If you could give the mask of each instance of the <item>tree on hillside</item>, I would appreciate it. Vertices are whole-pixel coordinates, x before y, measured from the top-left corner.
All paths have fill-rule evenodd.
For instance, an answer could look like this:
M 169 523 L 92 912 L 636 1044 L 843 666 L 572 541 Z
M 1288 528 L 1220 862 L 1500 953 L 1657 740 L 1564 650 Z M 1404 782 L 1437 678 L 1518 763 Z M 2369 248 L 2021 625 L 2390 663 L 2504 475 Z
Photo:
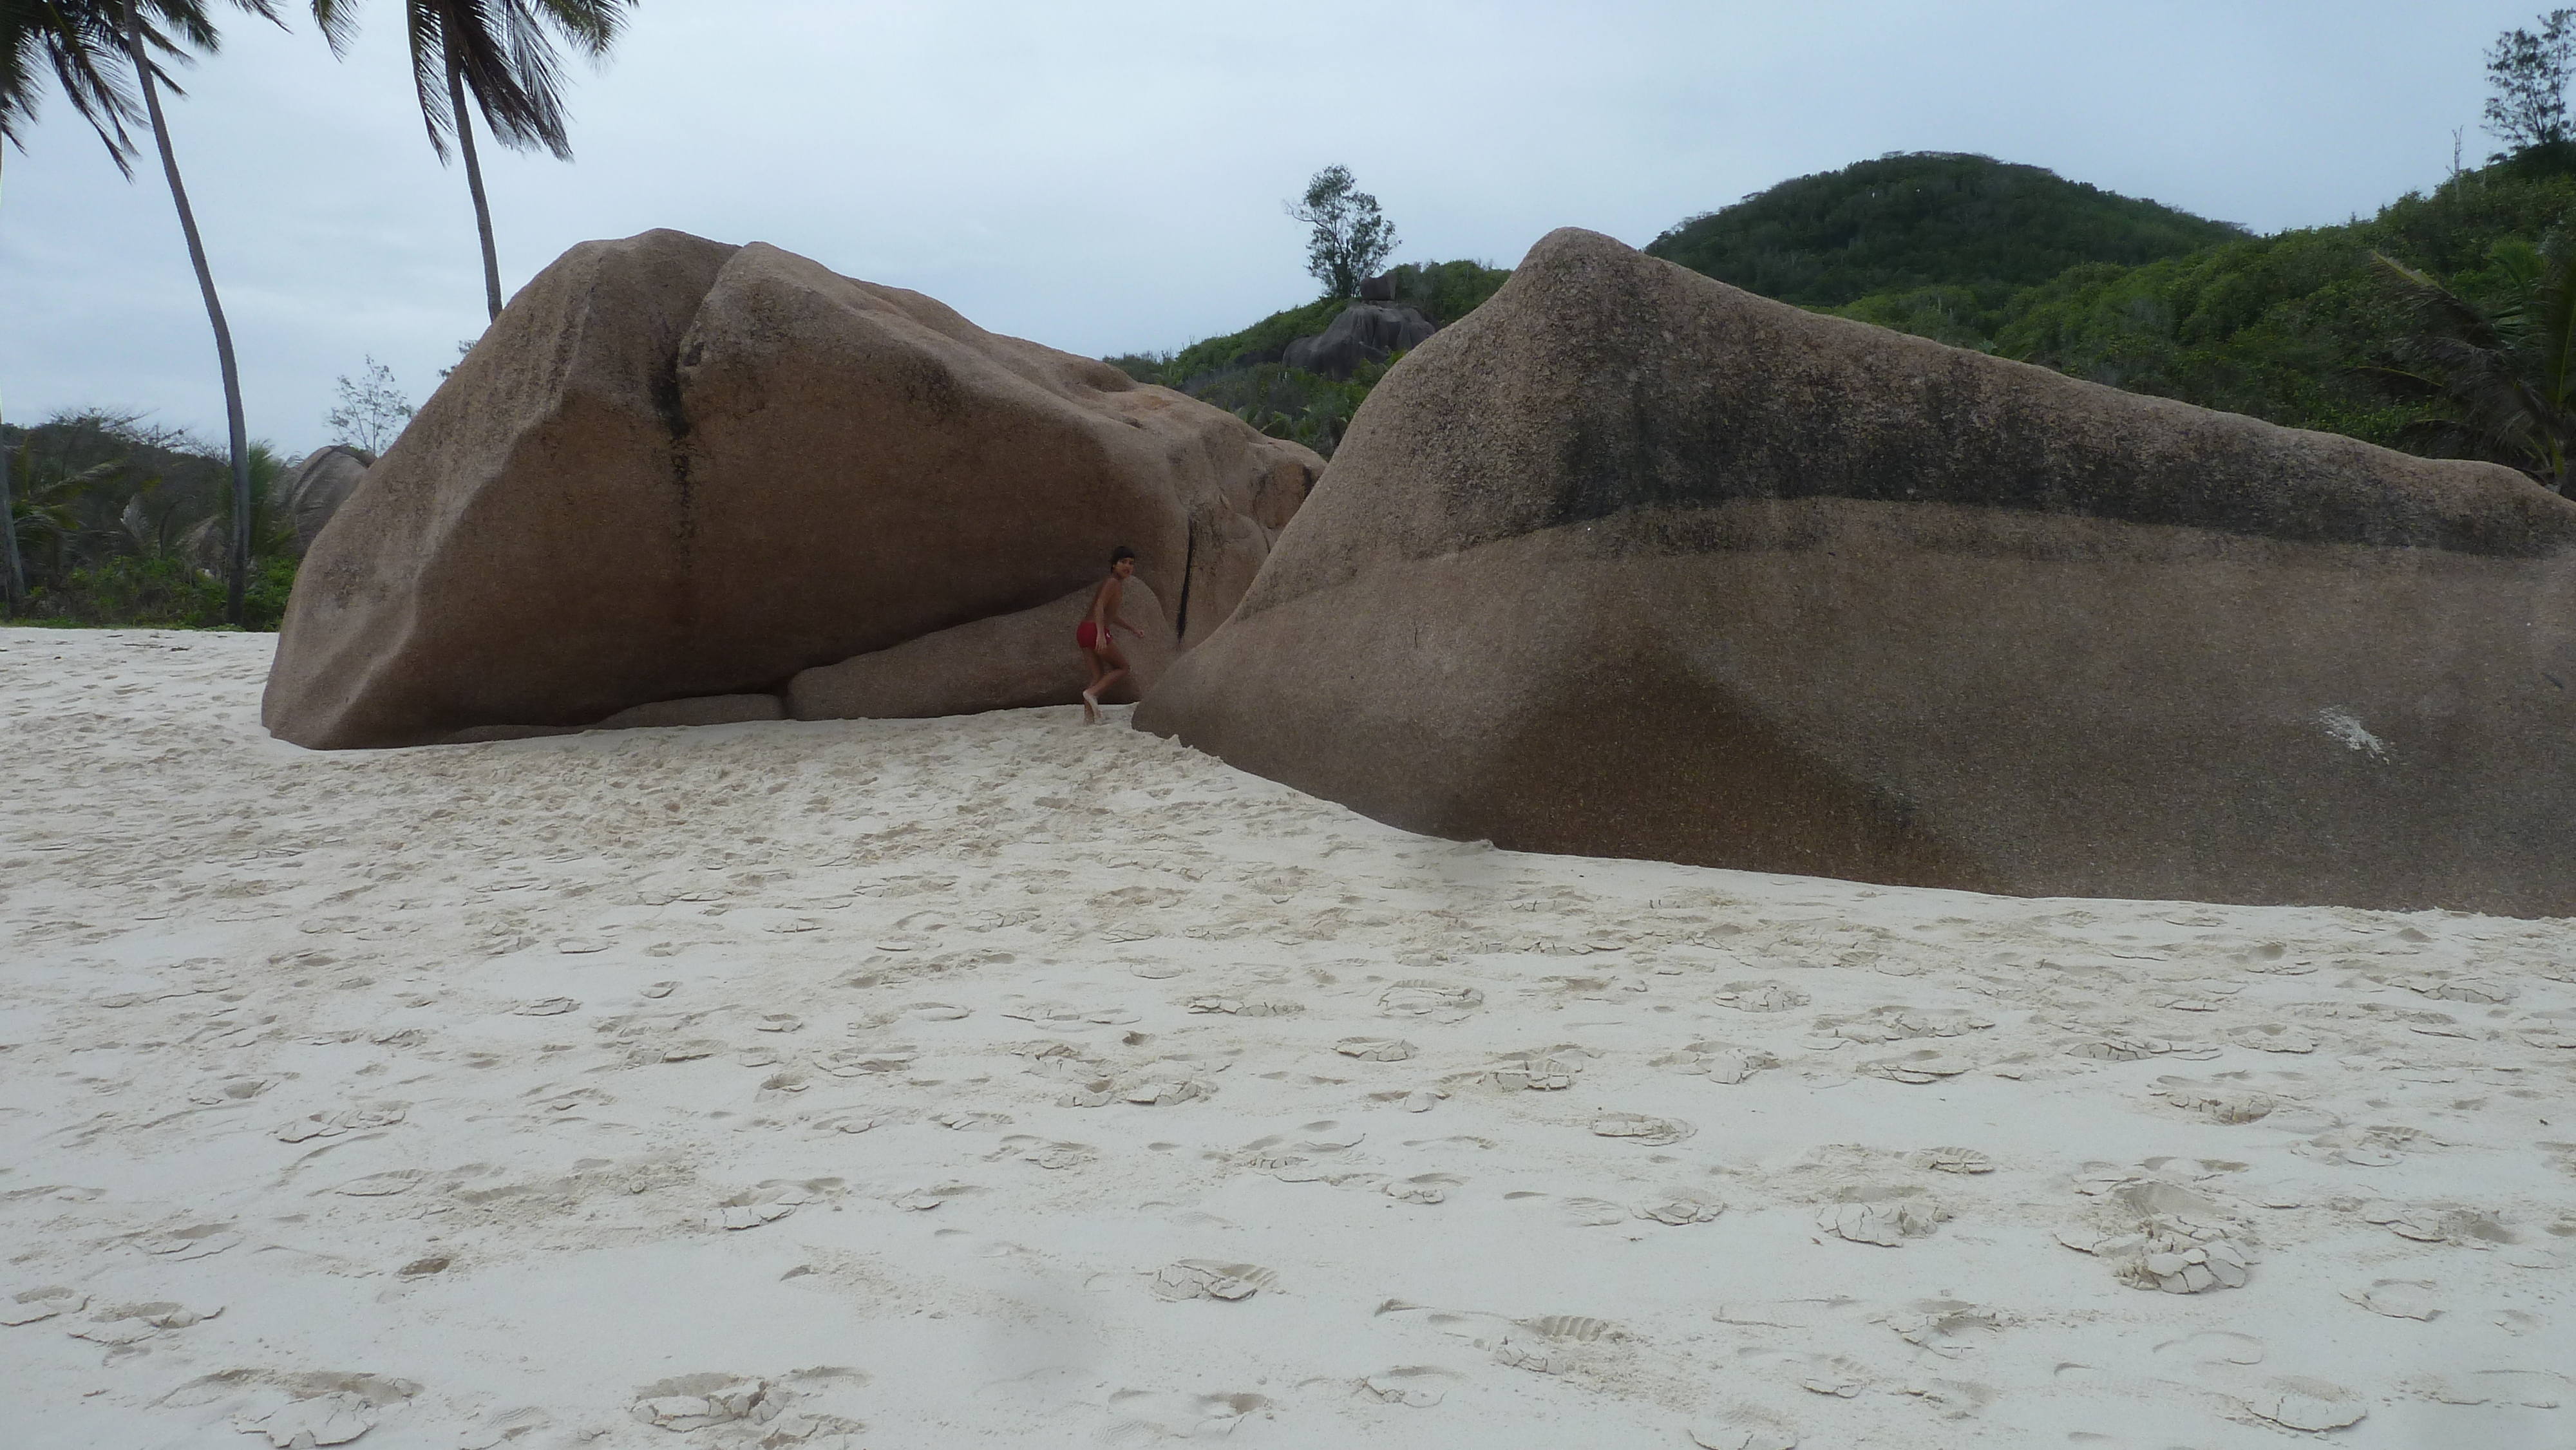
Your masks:
M 359 380 L 342 374 L 337 381 L 338 404 L 326 414 L 326 423 L 333 429 L 334 441 L 372 456 L 382 454 L 416 412 L 399 387 L 388 367 L 369 356 Z
M 2375 253 L 2375 259 L 2419 313 L 2424 331 L 2399 343 L 2400 366 L 2374 370 L 2393 383 L 2433 400 L 2436 410 L 2415 428 L 2452 449 L 2513 464 L 2543 486 L 2565 496 L 2576 481 L 2576 242 L 2563 232 L 2552 232 L 2538 248 L 2515 237 L 2497 243 L 2490 256 L 2500 282 L 2497 300 L 2483 304 L 2428 274 Z
M 2541 16 L 2538 33 L 2519 27 L 2503 32 L 2485 57 L 2492 94 L 2484 105 L 2485 128 L 2514 151 L 2564 144 L 2571 139 L 2566 93 L 2572 70 L 2576 72 L 2576 10 L 2560 8 Z
M 1394 227 L 1382 214 L 1375 196 L 1358 190 L 1349 169 L 1335 164 L 1314 174 L 1301 200 L 1287 203 L 1288 215 L 1311 226 L 1308 271 L 1325 286 L 1329 298 L 1357 298 L 1361 281 L 1376 272 L 1399 243 Z
M 561 40 L 596 62 L 606 56 L 635 0 L 404 0 L 416 96 L 436 156 L 445 163 L 451 134 L 463 158 L 479 231 L 489 316 L 497 320 L 503 304 L 491 217 L 468 111 L 469 96 L 498 141 L 516 150 L 543 148 L 562 161 L 571 158 L 556 47 Z M 355 32 L 357 0 L 312 0 L 312 11 L 335 55 L 342 55 Z

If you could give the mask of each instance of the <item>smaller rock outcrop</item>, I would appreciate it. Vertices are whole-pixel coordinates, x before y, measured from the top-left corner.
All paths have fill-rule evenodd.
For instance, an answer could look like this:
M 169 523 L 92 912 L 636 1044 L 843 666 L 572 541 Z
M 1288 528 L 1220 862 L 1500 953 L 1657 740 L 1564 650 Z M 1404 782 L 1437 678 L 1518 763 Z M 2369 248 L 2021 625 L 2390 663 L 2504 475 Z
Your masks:
M 1364 363 L 1381 361 L 1423 343 L 1438 330 L 1436 323 L 1412 305 L 1363 301 L 1348 306 L 1319 336 L 1289 342 L 1282 358 L 1288 367 L 1339 379 L 1348 377 Z
M 375 459 L 365 452 L 335 443 L 314 451 L 297 464 L 280 486 L 280 498 L 293 520 L 299 557 L 310 549 L 324 527 L 361 482 Z
M 1089 584 L 1048 604 L 967 623 L 796 675 L 788 685 L 788 713 L 797 719 L 922 718 L 1077 702 L 1086 683 L 1086 670 L 1073 638 L 1098 586 Z M 1146 634 L 1141 640 L 1120 631 L 1119 642 L 1132 673 L 1104 698 L 1107 703 L 1134 703 L 1159 680 L 1178 654 L 1160 602 L 1140 579 L 1127 582 L 1122 614 Z

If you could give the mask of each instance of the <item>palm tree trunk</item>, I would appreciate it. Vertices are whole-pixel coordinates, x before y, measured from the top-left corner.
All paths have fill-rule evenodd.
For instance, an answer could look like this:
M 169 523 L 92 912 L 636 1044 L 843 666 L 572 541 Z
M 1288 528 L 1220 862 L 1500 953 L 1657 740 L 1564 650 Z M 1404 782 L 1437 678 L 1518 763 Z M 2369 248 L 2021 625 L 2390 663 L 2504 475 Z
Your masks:
M 16 532 L 11 487 L 12 448 L 0 441 L 0 535 L 5 535 L 5 545 L 0 545 L 0 553 L 5 553 L 5 560 L 0 560 L 5 572 L 0 575 L 0 588 L 5 588 L 5 603 L 13 618 L 24 602 L 24 571 Z M 5 161 L 5 148 L 0 146 L 0 161 Z
M 243 622 L 250 548 L 251 486 L 243 403 L 233 345 L 193 213 L 184 188 L 154 78 L 140 17 L 138 0 L 127 0 L 125 11 L 127 43 L 172 196 L 214 332 L 225 394 L 234 490 L 234 508 L 227 593 L 227 620 L 238 628 Z
M 455 53 L 449 50 L 447 67 L 453 117 L 477 218 L 490 319 L 497 321 L 503 306 L 492 222 L 472 133 L 466 93 Z

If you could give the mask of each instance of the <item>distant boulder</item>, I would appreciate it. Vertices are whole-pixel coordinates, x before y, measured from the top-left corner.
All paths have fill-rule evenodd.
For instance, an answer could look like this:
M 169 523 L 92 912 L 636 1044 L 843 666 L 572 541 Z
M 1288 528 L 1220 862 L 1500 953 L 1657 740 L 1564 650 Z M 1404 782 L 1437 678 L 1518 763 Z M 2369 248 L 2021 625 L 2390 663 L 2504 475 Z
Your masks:
M 309 552 L 325 526 L 357 488 L 375 459 L 371 454 L 336 443 L 317 450 L 306 456 L 279 485 L 278 493 L 293 521 L 299 556 Z
M 1393 271 L 1368 277 L 1362 280 L 1359 290 L 1359 299 L 1365 302 L 1393 302 L 1396 298 L 1396 279 Z
M 1379 361 L 1422 344 L 1439 329 L 1428 317 L 1411 305 L 1362 301 L 1346 307 L 1320 336 L 1298 339 L 1288 344 L 1282 359 L 1286 366 L 1338 379 L 1347 378 L 1365 363 Z
M 780 691 L 799 672 L 1059 598 L 1104 573 L 1112 546 L 1131 545 L 1176 647 L 1207 636 L 1232 610 L 1322 462 L 1223 411 L 1090 360 L 984 331 L 927 296 L 846 278 L 769 245 L 733 246 L 663 230 L 574 248 L 524 288 L 343 506 L 298 574 L 262 712 L 280 737 L 324 749 L 429 742 L 479 727 L 578 727 L 653 702 Z
M 2576 506 L 2491 463 L 2435 461 L 2139 395 L 1760 299 L 1586 231 L 1549 234 L 1493 299 L 1392 368 L 1354 419 L 1331 467 L 1232 619 L 1157 685 L 1136 721 L 1253 771 L 1410 829 L 1518 848 L 2021 894 L 2576 914 Z

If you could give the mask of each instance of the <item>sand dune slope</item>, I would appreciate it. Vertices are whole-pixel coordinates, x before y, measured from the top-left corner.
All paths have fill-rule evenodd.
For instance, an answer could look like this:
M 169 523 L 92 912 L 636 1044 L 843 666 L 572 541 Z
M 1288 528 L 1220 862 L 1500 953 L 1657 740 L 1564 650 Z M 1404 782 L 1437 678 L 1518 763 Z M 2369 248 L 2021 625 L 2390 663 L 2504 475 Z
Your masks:
M 2565 922 L 2147 902 L 2010 899 L 1489 850 L 1406 835 L 1161 741 L 1049 710 L 941 721 L 773 723 L 373 753 L 307 753 L 266 738 L 256 714 L 271 638 L 3 630 L 0 644 L 0 1442 L 18 1450 L 331 1444 L 396 1447 L 1096 1446 L 1214 1438 L 1251 1446 L 2268 1447 L 2312 1431 L 2349 1446 L 2566 1446 L 2576 1429 L 2576 936 Z

